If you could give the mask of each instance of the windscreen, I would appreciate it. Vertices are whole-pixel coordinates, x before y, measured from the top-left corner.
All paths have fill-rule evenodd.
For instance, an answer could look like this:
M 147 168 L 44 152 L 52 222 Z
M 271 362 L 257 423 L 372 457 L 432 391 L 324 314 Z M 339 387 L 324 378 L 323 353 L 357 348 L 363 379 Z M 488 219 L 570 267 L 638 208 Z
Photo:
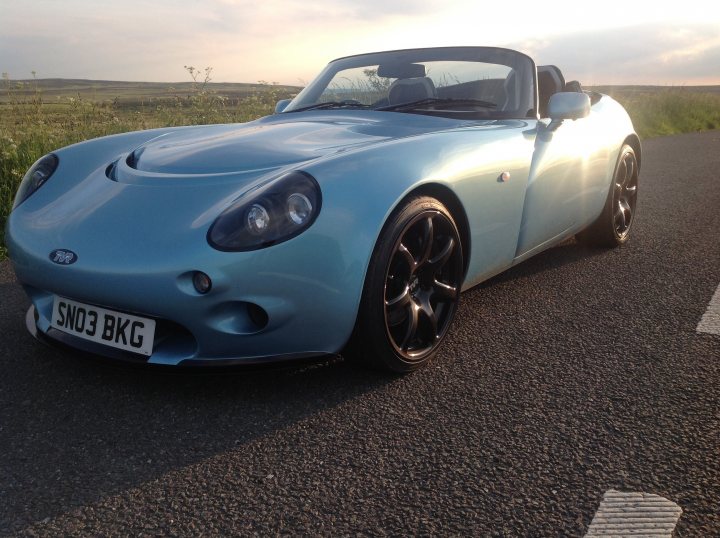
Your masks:
M 290 112 L 313 108 L 358 108 L 452 116 L 463 116 L 497 118 L 526 118 L 535 116 L 535 68 L 532 60 L 523 54 L 505 49 L 477 47 L 453 47 L 385 52 L 343 58 L 330 63 L 322 73 L 291 102 L 284 112 Z

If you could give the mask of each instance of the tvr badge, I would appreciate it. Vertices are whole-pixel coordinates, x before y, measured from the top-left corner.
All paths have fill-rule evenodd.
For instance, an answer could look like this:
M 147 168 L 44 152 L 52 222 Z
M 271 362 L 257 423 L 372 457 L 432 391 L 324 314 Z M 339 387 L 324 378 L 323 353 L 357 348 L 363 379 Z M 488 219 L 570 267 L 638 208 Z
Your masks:
M 61 265 L 70 265 L 76 262 L 78 258 L 77 254 L 70 250 L 64 249 L 56 249 L 50 253 L 49 257 L 52 262 Z

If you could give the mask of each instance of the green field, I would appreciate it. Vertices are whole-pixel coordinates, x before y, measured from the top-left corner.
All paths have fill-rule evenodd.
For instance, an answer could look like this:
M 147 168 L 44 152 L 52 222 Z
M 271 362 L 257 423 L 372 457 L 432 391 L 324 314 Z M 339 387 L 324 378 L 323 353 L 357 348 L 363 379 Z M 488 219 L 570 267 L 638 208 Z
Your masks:
M 56 148 L 98 136 L 154 127 L 198 124 L 244 122 L 272 113 L 277 100 L 294 96 L 301 88 L 266 83 L 246 84 L 209 82 L 210 70 L 203 71 L 187 68 L 193 81 L 180 83 L 157 83 L 46 79 L 13 82 L 4 73 L 0 93 L 0 232 L 4 229 L 17 186 L 29 166 L 39 157 Z M 593 88 L 613 96 L 626 107 L 641 138 L 720 128 L 720 86 L 689 87 L 613 86 Z M 5 257 L 4 234 L 0 233 L 0 261 Z
M 659 136 L 716 129 L 720 129 L 720 86 L 670 87 L 646 86 L 599 86 L 591 89 L 610 95 L 617 100 L 626 108 L 641 139 Z

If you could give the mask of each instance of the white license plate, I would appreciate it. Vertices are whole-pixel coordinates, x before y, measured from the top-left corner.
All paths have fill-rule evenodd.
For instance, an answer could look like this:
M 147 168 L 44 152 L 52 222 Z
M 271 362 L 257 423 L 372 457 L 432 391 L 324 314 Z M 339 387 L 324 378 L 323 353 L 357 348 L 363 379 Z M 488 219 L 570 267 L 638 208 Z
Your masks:
M 55 295 L 54 300 L 51 326 L 63 332 L 91 341 L 106 345 L 111 347 L 149 356 L 152 352 L 155 328 L 155 321 L 150 319 L 135 316 L 77 302 Z

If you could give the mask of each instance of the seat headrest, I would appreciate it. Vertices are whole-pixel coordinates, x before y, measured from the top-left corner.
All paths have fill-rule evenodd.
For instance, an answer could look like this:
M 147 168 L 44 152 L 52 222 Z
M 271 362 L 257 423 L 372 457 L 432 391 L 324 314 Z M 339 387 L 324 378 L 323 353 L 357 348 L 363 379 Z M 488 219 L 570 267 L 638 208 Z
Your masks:
M 538 79 L 544 79 L 544 83 L 549 84 L 551 80 L 555 90 L 551 93 L 555 93 L 564 91 L 565 85 L 565 80 L 563 74 L 557 66 L 553 65 L 547 65 L 543 66 L 538 66 L 537 69 Z
M 435 87 L 431 79 L 427 77 L 415 77 L 410 78 L 399 79 L 393 82 L 389 89 L 388 100 L 390 105 L 406 103 L 436 96 Z

